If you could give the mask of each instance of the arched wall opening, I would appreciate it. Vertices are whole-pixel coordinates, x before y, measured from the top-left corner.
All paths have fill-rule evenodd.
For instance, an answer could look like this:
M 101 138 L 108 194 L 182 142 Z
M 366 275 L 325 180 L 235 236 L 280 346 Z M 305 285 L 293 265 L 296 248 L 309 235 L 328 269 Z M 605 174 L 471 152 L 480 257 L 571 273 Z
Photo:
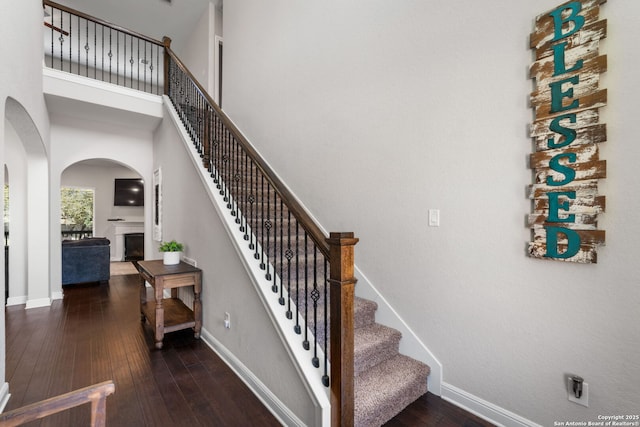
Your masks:
M 116 179 L 143 179 L 145 198 L 149 190 L 148 184 L 140 173 L 130 166 L 111 159 L 101 158 L 95 158 L 79 161 L 70 165 L 62 171 L 60 179 L 60 187 L 85 188 L 94 190 L 94 210 L 93 233 L 94 237 L 107 237 L 110 241 L 110 261 L 124 261 L 124 241 L 123 235 L 129 233 L 144 233 L 145 219 L 145 206 L 129 206 L 115 205 L 114 200 Z
M 111 120 L 108 109 L 102 116 L 90 117 L 80 117 L 73 114 L 51 113 L 50 142 L 52 149 L 50 160 L 51 164 L 50 181 L 50 228 L 51 232 L 50 261 L 51 267 L 52 299 L 62 298 L 62 254 L 60 229 L 61 207 L 61 187 L 66 184 L 62 180 L 75 175 L 80 175 L 75 185 L 82 186 L 92 186 L 86 181 L 81 179 L 83 170 L 91 169 L 91 174 L 106 173 L 100 168 L 125 167 L 120 177 L 141 177 L 146 184 L 152 182 L 153 174 L 153 132 L 148 129 L 141 129 Z M 101 201 L 97 201 L 96 212 L 100 213 L 96 221 L 95 230 L 96 236 L 109 238 L 113 243 L 113 249 L 116 249 L 115 235 L 109 233 L 112 223 L 106 221 L 110 218 L 134 218 L 144 229 L 144 253 L 152 253 L 152 244 L 150 226 L 151 210 L 150 191 L 145 191 L 145 206 L 140 213 L 123 212 L 122 210 L 113 210 L 113 182 L 110 181 L 107 188 L 97 193 L 107 193 L 107 207 L 100 208 Z
M 4 131 L 5 145 L 5 162 L 8 176 L 10 180 L 9 197 L 12 202 L 9 206 L 9 214 L 12 219 L 9 226 L 10 246 L 9 253 L 9 293 L 8 304 L 26 304 L 26 308 L 31 308 L 50 305 L 49 222 L 49 165 L 43 141 L 32 119 L 22 105 L 12 98 L 7 98 L 5 105 Z

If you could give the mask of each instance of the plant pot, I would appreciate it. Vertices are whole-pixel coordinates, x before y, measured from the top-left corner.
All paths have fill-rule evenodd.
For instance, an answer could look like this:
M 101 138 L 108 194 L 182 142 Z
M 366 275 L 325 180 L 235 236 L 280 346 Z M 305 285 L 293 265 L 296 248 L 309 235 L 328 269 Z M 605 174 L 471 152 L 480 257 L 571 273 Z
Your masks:
M 180 263 L 181 256 L 181 252 L 163 252 L 163 264 L 166 265 L 175 265 Z

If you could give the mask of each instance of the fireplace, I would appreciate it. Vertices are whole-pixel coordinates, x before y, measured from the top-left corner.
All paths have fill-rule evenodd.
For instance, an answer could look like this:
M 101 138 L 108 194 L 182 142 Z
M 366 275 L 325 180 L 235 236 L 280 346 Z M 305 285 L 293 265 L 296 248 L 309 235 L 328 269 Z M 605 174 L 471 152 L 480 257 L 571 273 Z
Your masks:
M 144 233 L 128 233 L 124 235 L 124 261 L 144 260 Z

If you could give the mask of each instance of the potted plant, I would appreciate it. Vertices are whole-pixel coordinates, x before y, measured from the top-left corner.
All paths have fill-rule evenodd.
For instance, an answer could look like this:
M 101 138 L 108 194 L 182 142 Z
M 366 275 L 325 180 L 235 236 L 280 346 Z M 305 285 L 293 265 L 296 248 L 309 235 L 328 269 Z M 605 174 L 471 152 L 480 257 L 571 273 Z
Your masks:
M 159 251 L 163 253 L 163 264 L 168 265 L 174 265 L 180 263 L 181 254 L 184 249 L 184 245 L 174 240 L 167 242 L 162 242 L 159 247 Z

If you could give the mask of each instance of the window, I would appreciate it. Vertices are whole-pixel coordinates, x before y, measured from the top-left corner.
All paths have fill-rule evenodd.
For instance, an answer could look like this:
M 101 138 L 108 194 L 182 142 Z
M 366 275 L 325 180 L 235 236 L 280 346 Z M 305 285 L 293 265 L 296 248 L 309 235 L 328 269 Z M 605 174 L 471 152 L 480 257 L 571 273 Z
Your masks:
M 63 238 L 76 240 L 85 237 L 90 237 L 93 235 L 94 213 L 94 189 L 81 188 L 63 187 L 61 190 L 61 229 Z

